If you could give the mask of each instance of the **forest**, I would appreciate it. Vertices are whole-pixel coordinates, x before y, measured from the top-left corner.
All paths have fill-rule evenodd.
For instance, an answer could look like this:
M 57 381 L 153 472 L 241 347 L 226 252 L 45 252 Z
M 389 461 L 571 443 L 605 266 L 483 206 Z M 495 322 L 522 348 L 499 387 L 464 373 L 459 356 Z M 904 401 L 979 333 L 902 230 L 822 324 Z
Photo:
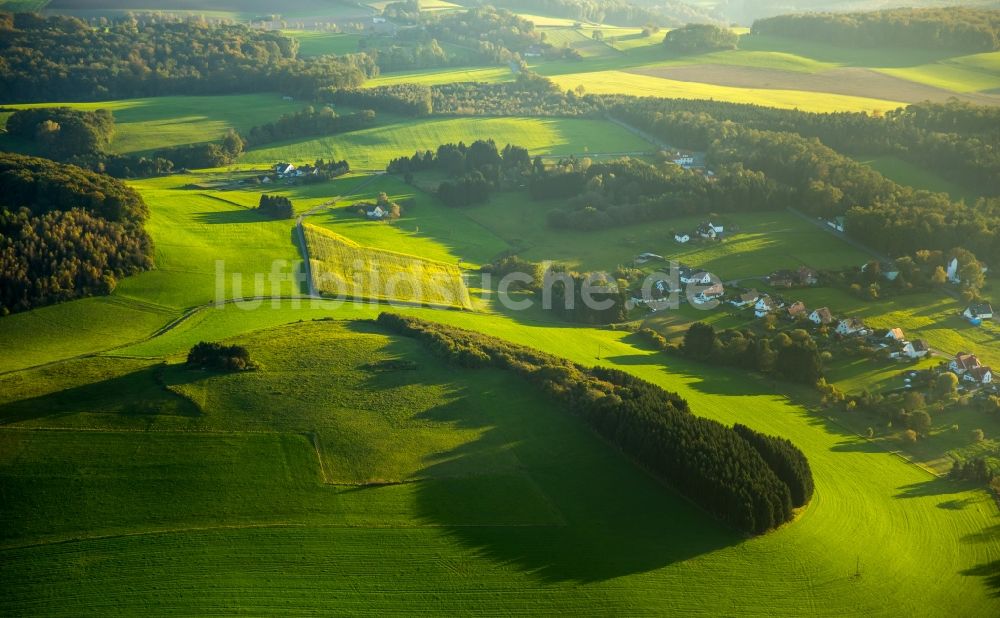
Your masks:
M 55 163 L 46 159 L 3 153 L 0 157 L 0 314 L 4 315 L 82 296 L 111 293 L 119 279 L 153 267 L 153 244 L 142 226 L 148 212 L 146 205 L 135 191 L 115 180 L 74 166 Z
M 594 431 L 620 448 L 630 458 L 706 510 L 740 530 L 757 535 L 791 520 L 794 509 L 806 505 L 813 494 L 812 474 L 804 454 L 790 442 L 744 429 L 735 429 L 691 413 L 684 399 L 620 370 L 600 367 L 589 368 L 488 336 L 411 317 L 382 312 L 376 322 L 392 332 L 420 340 L 438 355 L 465 368 L 494 367 L 512 371 L 538 386 L 565 410 L 580 416 Z
M 197 19 L 143 18 L 128 17 L 111 21 L 99 28 L 74 17 L 0 13 L 0 91 L 0 100 L 8 102 L 99 100 L 185 94 L 223 94 L 244 92 L 277 91 L 300 97 L 312 97 L 320 88 L 360 86 L 366 76 L 350 59 L 325 56 L 303 59 L 297 57 L 298 42 L 288 37 L 235 24 L 209 24 Z
M 862 13 L 810 13 L 783 15 L 754 21 L 752 34 L 775 35 L 820 41 L 847 47 L 892 47 L 957 50 L 972 53 L 1000 50 L 1000 12 L 967 7 L 920 8 L 904 8 Z
M 665 35 L 663 44 L 665 49 L 671 53 L 680 55 L 705 53 L 718 50 L 736 49 L 739 37 L 730 29 L 708 24 L 689 24 L 682 27 L 671 30 Z

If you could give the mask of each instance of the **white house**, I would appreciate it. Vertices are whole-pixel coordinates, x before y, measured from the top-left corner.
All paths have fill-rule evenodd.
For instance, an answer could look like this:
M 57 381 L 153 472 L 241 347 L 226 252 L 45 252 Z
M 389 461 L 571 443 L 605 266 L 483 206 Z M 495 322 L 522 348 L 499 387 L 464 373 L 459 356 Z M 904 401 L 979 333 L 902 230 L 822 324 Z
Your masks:
M 674 237 L 675 241 L 679 243 L 684 244 L 690 241 L 690 236 L 687 234 L 675 234 Z
M 963 313 L 964 317 L 971 320 L 976 319 L 993 319 L 993 310 L 991 304 L 986 302 L 970 305 Z
M 377 205 L 373 208 L 371 208 L 366 211 L 366 216 L 371 219 L 381 219 L 385 217 L 389 212 L 384 210 L 379 206 Z
M 829 324 L 833 322 L 834 318 L 828 307 L 823 307 L 813 311 L 809 316 L 809 320 L 818 325 L 823 324 Z
M 866 328 L 864 322 L 857 318 L 849 318 L 840 321 L 837 326 L 836 331 L 838 334 L 845 335 L 852 335 L 865 332 Z
M 287 163 L 280 163 L 275 166 L 276 173 L 280 176 L 284 176 L 289 175 L 295 172 L 296 168 L 293 164 Z
M 981 384 L 987 384 L 992 382 L 992 371 L 990 367 L 984 366 L 978 366 L 968 371 L 963 377 L 964 380 Z
M 755 317 L 761 318 L 767 315 L 776 309 L 776 303 L 767 295 L 761 295 L 754 306 Z
M 714 224 L 710 222 L 706 222 L 699 225 L 696 231 L 701 238 L 710 239 L 714 239 L 723 234 L 724 232 L 724 226 Z
M 694 271 L 685 275 L 683 271 L 680 275 L 680 280 L 682 283 L 689 284 L 689 283 L 707 285 L 711 283 L 711 274 L 705 271 Z
M 913 359 L 925 357 L 929 352 L 929 347 L 925 340 L 919 339 L 912 342 L 906 342 L 903 347 L 901 354 Z

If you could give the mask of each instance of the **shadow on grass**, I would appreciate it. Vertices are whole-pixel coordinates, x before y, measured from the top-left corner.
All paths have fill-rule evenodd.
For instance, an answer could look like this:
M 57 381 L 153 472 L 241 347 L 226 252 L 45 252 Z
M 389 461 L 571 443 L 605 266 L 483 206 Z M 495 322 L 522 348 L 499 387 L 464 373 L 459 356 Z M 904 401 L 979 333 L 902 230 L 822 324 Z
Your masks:
M 199 223 L 208 224 L 238 224 L 255 223 L 272 221 L 274 218 L 259 212 L 255 209 L 245 208 L 243 209 L 220 211 L 209 211 L 194 213 L 194 220 Z
M 961 482 L 955 481 L 945 478 L 935 478 L 928 481 L 905 485 L 898 488 L 899 492 L 893 497 L 898 498 L 917 498 L 929 496 L 940 496 L 963 493 L 969 491 L 978 487 L 978 485 L 968 482 Z M 958 500 L 951 500 L 957 507 Z
M 413 417 L 422 426 L 438 425 L 476 431 L 476 437 L 460 445 L 426 454 L 425 465 L 415 476 L 424 480 L 416 483 L 416 513 L 422 522 L 442 529 L 479 556 L 550 582 L 596 582 L 653 570 L 740 543 L 744 537 L 720 523 L 675 492 L 654 480 L 595 435 L 583 422 L 515 374 L 496 369 L 469 370 L 449 366 L 443 375 L 440 361 L 416 341 L 392 336 L 392 342 L 381 350 L 388 356 L 403 356 L 422 365 L 417 369 L 374 373 L 371 385 L 385 388 L 396 380 L 448 385 L 447 401 Z M 363 332 L 379 331 L 373 322 L 357 322 L 350 327 Z
M 176 371 L 163 365 L 154 365 L 127 374 L 26 399 L 0 404 L 0 426 L 41 419 L 55 419 L 81 414 L 98 412 L 137 419 L 152 419 L 159 416 L 197 417 L 202 413 L 191 401 L 169 390 L 166 384 L 182 384 L 200 379 L 204 374 L 192 371 Z

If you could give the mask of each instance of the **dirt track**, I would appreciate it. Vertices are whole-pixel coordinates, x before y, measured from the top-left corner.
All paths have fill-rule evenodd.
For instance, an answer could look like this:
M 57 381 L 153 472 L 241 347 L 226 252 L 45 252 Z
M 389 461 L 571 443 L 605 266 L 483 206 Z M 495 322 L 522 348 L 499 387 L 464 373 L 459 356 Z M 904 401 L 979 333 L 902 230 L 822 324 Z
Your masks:
M 1000 94 L 958 93 L 902 79 L 865 68 L 840 68 L 818 73 L 803 73 L 770 69 L 713 64 L 701 64 L 676 67 L 655 67 L 632 69 L 631 73 L 651 76 L 680 81 L 695 82 L 734 87 L 811 91 L 874 98 L 911 103 L 924 101 L 943 102 L 952 97 L 983 105 L 1000 105 Z

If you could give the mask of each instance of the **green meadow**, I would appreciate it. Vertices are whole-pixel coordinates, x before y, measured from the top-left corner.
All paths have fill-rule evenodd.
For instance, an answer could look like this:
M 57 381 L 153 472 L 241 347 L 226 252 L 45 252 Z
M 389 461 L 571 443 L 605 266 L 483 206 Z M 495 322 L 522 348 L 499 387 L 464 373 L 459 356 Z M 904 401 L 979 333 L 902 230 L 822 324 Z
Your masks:
M 350 614 L 365 604 L 367 611 L 611 611 L 625 602 L 633 613 L 755 614 L 763 606 L 782 613 L 901 611 L 919 616 L 931 608 L 955 606 L 974 613 L 991 612 L 995 508 L 983 492 L 940 480 L 802 408 L 748 375 L 685 363 L 636 346 L 627 332 L 534 325 L 484 315 L 414 309 L 422 315 L 480 330 L 591 364 L 600 343 L 603 364 L 620 367 L 682 393 L 698 413 L 787 436 L 809 453 L 818 493 L 800 519 L 763 538 L 741 539 L 647 477 L 590 434 L 583 425 L 504 373 L 447 368 L 412 341 L 384 336 L 362 322 L 312 322 L 237 335 L 263 365 L 258 372 L 221 376 L 183 369 L 170 359 L 186 350 L 188 336 L 164 335 L 160 352 L 169 362 L 98 358 L 63 364 L 60 381 L 16 380 L 44 370 L 0 378 L 21 386 L 3 389 L 0 470 L 7 494 L 1 570 L 11 592 L 0 601 L 6 613 L 25 613 L 58 596 L 69 613 L 138 609 L 229 608 L 236 597 L 250 613 L 319 606 Z M 286 303 L 282 310 L 216 310 L 195 328 L 194 338 L 224 337 L 214 315 L 236 312 L 241 333 L 274 319 L 291 321 L 321 314 Z M 128 394 L 157 391 L 144 408 L 131 409 Z M 382 359 L 409 359 L 414 369 L 380 369 Z M 377 307 L 343 312 L 342 316 L 375 316 Z M 88 574 L 82 586 L 70 576 L 82 568 Z M 65 500 L 86 495 L 69 513 Z M 86 432 L 40 431 L 85 426 Z
M 645 153 L 655 149 L 651 144 L 612 123 L 602 120 L 563 118 L 539 118 L 459 117 L 393 121 L 370 128 L 333 136 L 282 142 L 248 151 L 241 160 L 241 164 L 268 165 L 284 160 L 299 162 L 313 161 L 317 158 L 346 159 L 357 169 L 383 169 L 392 158 L 411 155 L 418 150 L 436 149 L 439 144 L 463 141 L 468 144 L 478 139 L 495 139 L 500 147 L 508 143 L 523 146 L 533 155 L 561 155 L 595 153 Z
M 278 93 L 214 96 L 177 96 L 81 103 L 58 102 L 35 104 L 17 104 L 6 107 L 29 108 L 64 106 L 84 110 L 108 109 L 115 115 L 116 129 L 111 148 L 116 153 L 146 152 L 167 147 L 218 140 L 230 129 L 243 130 L 275 120 L 282 115 L 301 110 L 307 103 L 284 100 Z M 0 148 L 6 144 L 0 135 Z

